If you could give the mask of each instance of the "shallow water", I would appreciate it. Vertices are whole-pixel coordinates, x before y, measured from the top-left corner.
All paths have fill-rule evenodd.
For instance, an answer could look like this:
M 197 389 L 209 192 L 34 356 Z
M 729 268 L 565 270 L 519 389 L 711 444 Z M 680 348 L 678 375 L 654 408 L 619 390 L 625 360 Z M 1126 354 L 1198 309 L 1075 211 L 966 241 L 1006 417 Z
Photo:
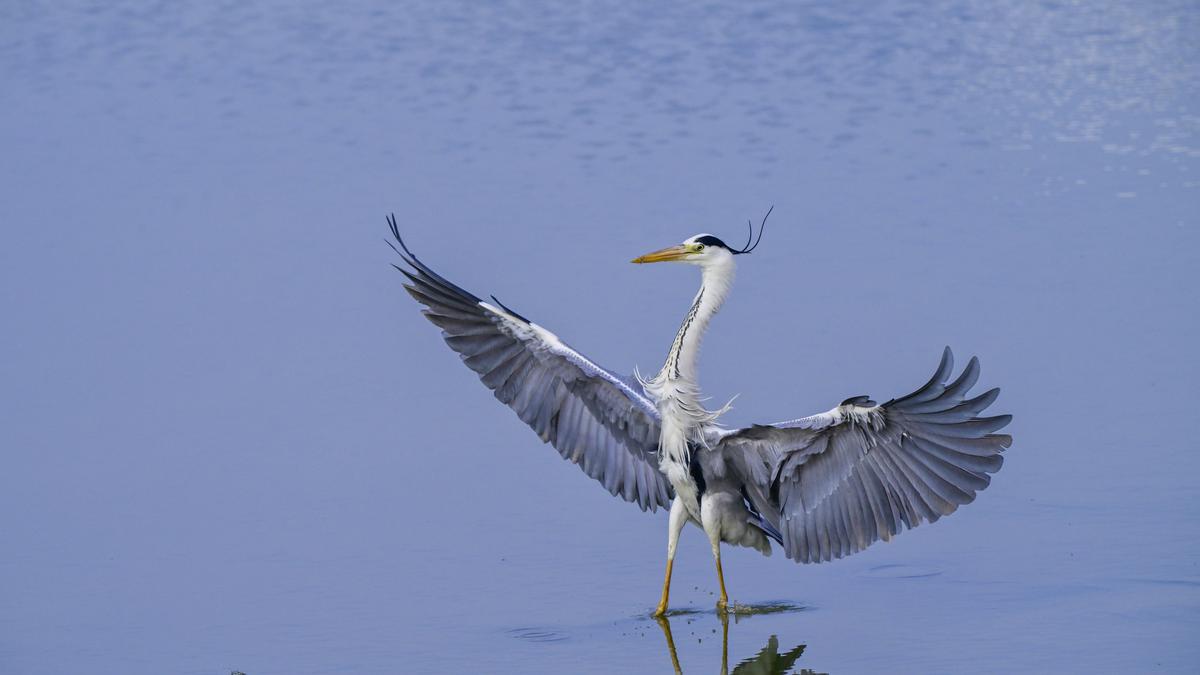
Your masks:
M 754 659 L 817 672 L 1182 672 L 1200 663 L 1200 510 L 1195 420 L 1200 168 L 1200 13 L 1193 3 L 933 3 L 586 5 L 411 3 L 402 8 L 266 2 L 199 5 L 108 3 L 7 4 L 0 9 L 0 210 L 7 244 L 0 248 L 0 446 L 0 671 L 16 673 L 673 672 L 707 673 Z M 400 288 L 382 217 L 393 210 L 420 256 L 463 287 L 497 296 L 602 363 L 625 372 L 657 368 L 698 281 L 690 269 L 629 266 L 629 258 L 706 230 L 733 241 L 773 203 L 763 247 L 742 262 L 733 295 L 706 341 L 701 382 L 717 402 L 739 393 L 730 426 L 808 415 L 860 392 L 890 399 L 925 381 L 944 343 L 983 360 L 983 385 L 1004 388 L 995 410 L 1014 413 L 1014 445 L 991 487 L 958 514 L 831 565 L 801 566 L 738 549 L 724 558 L 732 599 L 748 606 L 797 609 L 735 615 L 723 641 L 710 554 L 698 530 L 686 530 L 676 566 L 670 636 L 649 615 L 661 584 L 665 520 L 616 501 L 538 440 L 459 364 Z

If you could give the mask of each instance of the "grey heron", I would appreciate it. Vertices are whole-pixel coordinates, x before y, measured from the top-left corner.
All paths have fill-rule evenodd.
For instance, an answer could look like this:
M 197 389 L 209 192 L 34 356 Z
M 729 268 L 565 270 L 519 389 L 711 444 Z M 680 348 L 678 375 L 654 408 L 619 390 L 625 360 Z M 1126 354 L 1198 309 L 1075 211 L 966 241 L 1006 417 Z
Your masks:
M 439 275 L 408 250 L 393 215 L 387 219 L 404 265 L 393 265 L 407 277 L 405 287 L 449 345 L 489 388 L 546 442 L 612 493 L 646 510 L 669 509 L 665 578 L 655 616 L 666 613 L 677 540 L 685 523 L 695 523 L 708 535 L 720 588 L 718 608 L 724 612 L 729 604 L 721 564 L 721 543 L 754 548 L 770 556 L 772 540 L 795 562 L 816 563 L 841 558 L 924 522 L 933 522 L 971 501 L 1000 467 L 1011 436 L 995 433 L 1009 423 L 1011 415 L 978 416 L 996 400 L 998 388 L 967 398 L 981 371 L 974 356 L 952 382 L 953 357 L 947 346 L 930 381 L 910 394 L 879 404 L 865 396 L 852 396 L 826 412 L 772 424 L 729 430 L 717 422 L 729 406 L 710 411 L 703 406 L 696 371 L 701 338 L 732 288 L 736 257 L 751 252 L 763 237 L 738 249 L 707 233 L 634 259 L 634 263 L 680 262 L 700 267 L 702 282 L 669 349 L 663 366 L 654 377 L 623 376 L 597 365 L 547 329 L 492 297 L 488 303 Z

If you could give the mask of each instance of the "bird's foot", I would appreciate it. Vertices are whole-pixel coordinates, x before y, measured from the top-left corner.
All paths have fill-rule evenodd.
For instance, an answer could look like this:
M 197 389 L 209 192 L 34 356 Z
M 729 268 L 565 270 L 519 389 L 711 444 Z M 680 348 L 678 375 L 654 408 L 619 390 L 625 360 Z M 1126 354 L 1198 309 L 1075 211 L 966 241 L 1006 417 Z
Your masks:
M 717 602 L 716 606 L 718 612 L 723 613 L 728 613 L 730 605 L 727 597 L 721 597 Z

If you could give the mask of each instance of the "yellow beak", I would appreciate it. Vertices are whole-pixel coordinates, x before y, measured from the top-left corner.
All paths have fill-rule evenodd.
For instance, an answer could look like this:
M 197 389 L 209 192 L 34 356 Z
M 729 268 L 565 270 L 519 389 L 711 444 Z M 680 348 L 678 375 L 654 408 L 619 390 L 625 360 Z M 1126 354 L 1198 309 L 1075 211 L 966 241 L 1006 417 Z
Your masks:
M 670 247 L 648 253 L 636 258 L 630 262 L 639 264 L 682 260 L 692 252 L 682 244 Z

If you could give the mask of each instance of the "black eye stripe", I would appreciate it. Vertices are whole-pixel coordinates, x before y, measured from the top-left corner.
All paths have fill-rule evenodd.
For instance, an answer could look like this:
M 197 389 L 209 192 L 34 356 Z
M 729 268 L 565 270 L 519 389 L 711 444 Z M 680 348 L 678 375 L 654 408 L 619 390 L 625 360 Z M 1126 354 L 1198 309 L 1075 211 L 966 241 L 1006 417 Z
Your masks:
M 728 246 L 723 241 L 716 237 L 711 235 L 706 235 L 695 240 L 695 243 L 710 246 L 716 246 L 728 249 Z

